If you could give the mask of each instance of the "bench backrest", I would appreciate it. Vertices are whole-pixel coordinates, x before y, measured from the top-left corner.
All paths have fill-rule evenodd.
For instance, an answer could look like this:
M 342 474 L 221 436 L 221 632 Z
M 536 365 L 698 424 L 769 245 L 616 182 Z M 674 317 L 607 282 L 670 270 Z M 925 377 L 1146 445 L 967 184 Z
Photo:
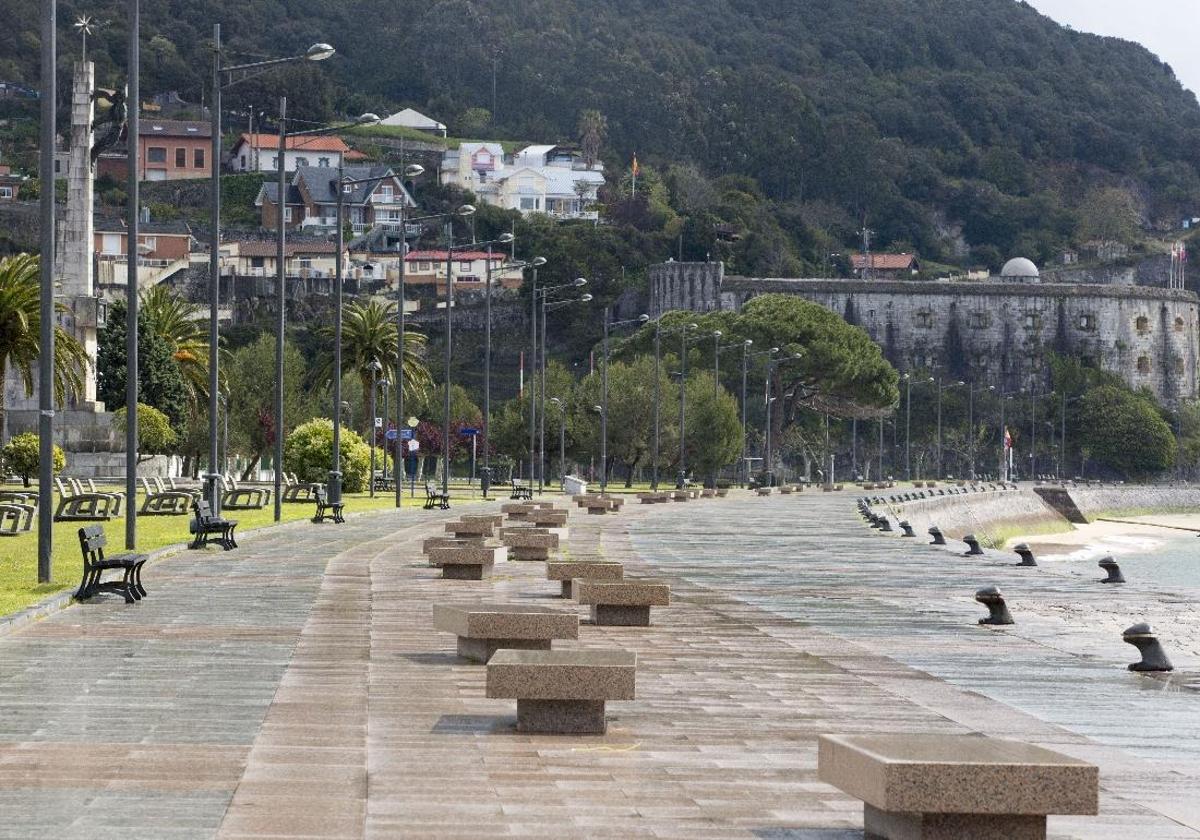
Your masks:
M 79 528 L 78 533 L 84 560 L 89 563 L 103 560 L 104 554 L 103 550 L 107 543 L 106 537 L 102 525 L 90 525 Z
M 327 503 L 328 499 L 328 494 L 325 487 L 314 487 L 313 492 L 314 498 L 317 503 L 323 505 Z
M 154 482 L 155 486 L 158 492 L 167 492 L 167 488 L 163 481 L 162 477 L 154 476 Z M 174 486 L 172 483 L 172 489 Z
M 139 477 L 138 480 L 143 490 L 146 495 L 151 495 L 154 491 L 148 479 L 144 477 Z
M 84 491 L 81 482 L 76 478 L 69 478 L 68 481 L 73 493 L 78 495 L 83 494 Z
M 60 494 L 64 498 L 68 498 L 72 495 L 72 491 L 66 486 L 60 477 L 54 476 L 54 481 Z
M 211 506 L 208 500 L 198 499 L 193 502 L 192 507 L 197 519 L 201 521 L 213 519 L 213 514 Z

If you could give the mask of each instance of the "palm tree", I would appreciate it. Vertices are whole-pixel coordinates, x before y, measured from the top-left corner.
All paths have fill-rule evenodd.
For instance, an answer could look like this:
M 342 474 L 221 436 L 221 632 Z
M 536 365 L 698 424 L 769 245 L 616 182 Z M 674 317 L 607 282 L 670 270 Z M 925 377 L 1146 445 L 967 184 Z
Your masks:
M 149 288 L 140 294 L 141 311 L 150 329 L 167 341 L 188 390 L 190 401 L 194 408 L 208 399 L 209 344 L 201 315 L 202 307 L 186 301 L 171 289 L 161 284 Z M 221 382 L 221 390 L 225 390 L 225 383 Z M 222 375 L 225 366 L 221 364 L 220 368 Z
M 26 396 L 33 397 L 35 371 L 40 353 L 40 259 L 31 254 L 19 254 L 0 260 L 0 383 L 4 382 L 9 367 L 15 367 L 24 385 Z M 72 335 L 56 325 L 55 331 L 54 386 L 56 403 L 60 405 L 84 390 L 84 372 L 91 364 L 85 347 Z M 0 428 L 4 428 L 6 407 L 0 386 Z M 55 310 L 60 313 L 68 311 L 65 305 L 55 302 Z
M 345 307 L 343 314 L 342 337 L 343 369 L 358 372 L 364 395 L 369 394 L 372 382 L 371 363 L 377 360 L 385 372 L 395 371 L 397 358 L 397 344 L 396 305 L 392 303 L 384 304 L 376 300 L 365 302 L 354 302 Z M 406 330 L 403 367 L 405 398 L 416 398 L 432 385 L 432 380 L 423 359 L 426 337 L 422 334 Z M 312 371 L 312 381 L 323 382 L 331 379 L 333 371 L 332 352 L 326 352 Z M 321 334 L 332 345 L 334 330 L 332 326 L 322 327 Z

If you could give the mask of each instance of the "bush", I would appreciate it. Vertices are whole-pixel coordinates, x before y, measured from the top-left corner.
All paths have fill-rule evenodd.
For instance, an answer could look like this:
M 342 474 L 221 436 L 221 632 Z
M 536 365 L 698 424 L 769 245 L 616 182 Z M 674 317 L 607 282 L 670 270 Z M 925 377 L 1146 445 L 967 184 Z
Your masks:
M 294 472 L 301 482 L 327 482 L 331 464 L 333 429 L 330 419 L 317 418 L 300 425 L 285 438 L 284 445 L 284 470 Z M 359 435 L 343 426 L 341 430 L 340 453 L 340 465 L 343 476 L 343 491 L 350 493 L 367 491 L 370 466 L 370 448 Z
M 1126 479 L 1145 479 L 1170 468 L 1175 462 L 1177 445 L 1172 429 L 1164 419 L 1152 399 L 1119 386 L 1110 385 L 1091 389 L 1082 400 L 1080 411 L 1081 431 L 1081 449 L 1088 459 Z
M 167 415 L 153 407 L 139 402 L 137 406 L 138 442 L 138 462 L 144 461 L 157 454 L 169 454 L 178 442 L 178 438 Z M 126 431 L 126 408 L 121 408 L 114 413 L 114 426 L 121 432 Z
M 15 473 L 21 477 L 25 486 L 30 486 L 32 477 L 39 472 L 39 436 L 35 433 L 25 433 L 14 436 L 0 451 L 0 456 L 6 473 Z M 53 445 L 53 456 L 52 473 L 56 475 L 62 472 L 66 465 L 65 454 L 59 446 Z

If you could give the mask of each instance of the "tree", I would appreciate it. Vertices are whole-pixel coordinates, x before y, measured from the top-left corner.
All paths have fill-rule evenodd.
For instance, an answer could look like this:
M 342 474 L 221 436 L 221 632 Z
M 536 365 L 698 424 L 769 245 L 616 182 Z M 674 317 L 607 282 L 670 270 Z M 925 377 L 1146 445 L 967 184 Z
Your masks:
M 687 402 L 686 448 L 689 466 L 695 475 L 707 476 L 736 461 L 741 454 L 743 439 L 738 406 L 731 394 L 716 386 L 710 370 L 690 374 L 685 387 Z
M 165 413 L 173 425 L 182 425 L 186 420 L 190 411 L 188 392 L 180 367 L 173 355 L 170 344 L 151 328 L 148 318 L 139 313 L 138 325 L 139 365 L 138 401 Z M 107 406 L 114 407 L 124 405 L 126 401 L 127 358 L 126 349 L 126 304 L 118 299 L 110 305 L 108 323 L 99 333 L 97 361 L 98 375 L 98 396 Z
M 613 466 L 618 462 L 626 468 L 626 486 L 631 486 L 634 470 L 652 458 L 654 421 L 654 362 L 651 356 L 638 356 L 629 363 L 613 362 L 609 370 L 608 435 L 609 477 L 614 473 Z M 599 420 L 592 407 L 602 403 L 602 373 L 598 371 L 580 382 L 576 404 L 576 415 L 587 419 L 586 425 L 598 453 L 599 449 Z M 673 416 L 671 395 L 676 392 L 665 369 L 660 369 L 661 419 L 665 420 Z M 660 445 L 660 457 L 670 453 Z
M 28 254 L 20 254 L 0 259 L 0 383 L 5 381 L 9 369 L 14 368 L 24 387 L 26 398 L 34 394 L 35 370 L 41 351 L 40 262 L 38 257 Z M 84 372 L 91 363 L 84 346 L 61 327 L 55 326 L 55 356 L 53 361 L 55 401 L 60 405 L 83 390 Z M 6 407 L 3 392 L 0 388 L 0 429 L 4 429 Z M 65 306 L 56 302 L 55 311 L 62 314 L 68 311 Z
M 1086 459 L 1105 467 L 1125 478 L 1145 478 L 1168 469 L 1176 459 L 1176 442 L 1171 429 L 1150 397 L 1134 393 L 1123 387 L 1108 385 L 1093 389 L 1083 397 L 1080 408 L 1081 430 L 1080 445 Z
M 322 483 L 327 481 L 331 465 L 333 448 L 333 423 L 324 418 L 316 418 L 301 425 L 289 433 L 284 443 L 284 469 L 295 473 L 301 482 Z M 343 427 L 340 433 L 339 457 L 343 490 L 349 494 L 366 491 L 370 467 L 370 448 L 356 432 Z
M 137 407 L 138 463 L 148 460 L 153 456 L 172 452 L 179 439 L 167 415 L 152 406 L 140 403 Z M 119 431 L 125 431 L 127 412 L 123 406 L 114 413 L 114 424 Z
M 396 368 L 398 331 L 396 323 L 396 306 L 372 299 L 364 303 L 355 300 L 344 308 L 342 323 L 342 372 L 352 371 L 359 377 L 363 394 L 369 394 L 372 382 L 371 363 L 378 362 L 381 366 L 380 378 L 393 375 Z M 404 375 L 404 391 L 406 400 L 419 402 L 431 385 L 432 380 L 423 359 L 426 337 L 422 334 L 406 329 L 403 367 Z M 312 372 L 313 382 L 325 382 L 331 379 L 333 371 L 332 352 L 324 352 Z M 333 326 L 325 326 L 319 333 L 332 344 L 334 333 Z M 364 415 L 364 429 L 369 421 Z
M 249 457 L 243 477 L 251 476 L 264 456 L 274 448 L 278 426 L 275 414 L 275 389 L 263 387 L 263 383 L 275 383 L 275 336 L 263 334 L 256 341 L 232 352 L 227 369 L 231 397 L 229 405 L 231 447 Z M 294 428 L 305 417 L 310 417 L 319 410 L 303 387 L 304 361 L 298 349 L 291 342 L 285 342 L 283 391 L 285 430 Z
M 6 472 L 15 473 L 21 477 L 25 487 L 30 487 L 31 477 L 39 473 L 40 457 L 39 438 L 37 434 L 30 432 L 14 436 L 0 451 L 0 459 Z M 59 446 L 53 445 L 52 473 L 56 475 L 62 472 L 66 465 L 65 454 Z
M 193 406 L 207 400 L 209 388 L 209 365 L 210 347 L 207 333 L 199 316 L 201 307 L 186 301 L 166 285 L 159 284 L 141 292 L 139 314 L 139 342 L 141 341 L 142 317 L 148 328 L 165 342 L 185 384 L 189 400 Z
M 608 126 L 606 117 L 599 111 L 595 109 L 585 109 L 580 114 L 577 129 L 584 164 L 590 168 L 598 161 L 602 145 L 607 136 Z
M 1079 233 L 1081 238 L 1087 240 L 1118 241 L 1128 243 L 1136 241 L 1139 227 L 1140 215 L 1137 200 L 1128 190 L 1118 187 L 1096 188 L 1087 194 L 1080 207 L 1080 220 Z

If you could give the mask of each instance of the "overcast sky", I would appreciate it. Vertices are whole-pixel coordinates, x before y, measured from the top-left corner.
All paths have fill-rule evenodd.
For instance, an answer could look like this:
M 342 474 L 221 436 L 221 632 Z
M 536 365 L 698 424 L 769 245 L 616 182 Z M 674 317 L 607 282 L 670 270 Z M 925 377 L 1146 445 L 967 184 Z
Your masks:
M 1169 64 L 1185 87 L 1200 95 L 1200 54 L 1195 47 L 1200 41 L 1200 0 L 1029 0 L 1032 6 L 1054 19 L 1075 29 L 1139 42 Z

